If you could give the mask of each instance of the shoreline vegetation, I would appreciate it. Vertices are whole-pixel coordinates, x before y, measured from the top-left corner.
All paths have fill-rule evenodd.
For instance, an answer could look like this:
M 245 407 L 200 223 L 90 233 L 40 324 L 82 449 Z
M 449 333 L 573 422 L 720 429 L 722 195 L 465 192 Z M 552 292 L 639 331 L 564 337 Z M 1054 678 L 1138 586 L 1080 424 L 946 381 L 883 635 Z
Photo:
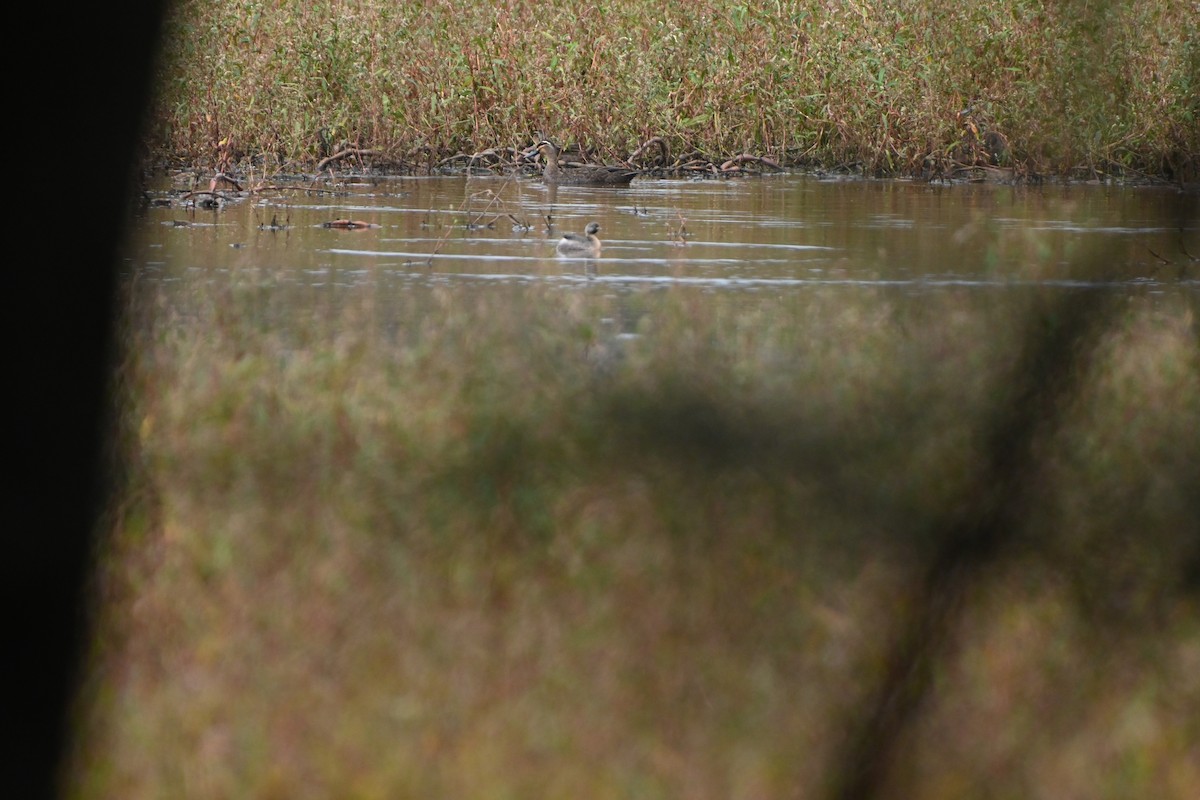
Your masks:
M 971 5 L 948 0 L 912 2 L 792 0 L 759 4 L 706 0 L 668 7 L 645 0 L 608 0 L 595 4 L 516 0 L 505 7 L 448 0 L 265 5 L 257 0 L 176 3 L 164 24 L 157 96 L 146 123 L 146 160 L 218 171 L 306 172 L 348 168 L 419 174 L 521 166 L 521 152 L 544 135 L 573 150 L 577 160 L 627 164 L 663 173 L 725 175 L 778 167 L 933 180 L 1125 179 L 1195 185 L 1200 176 L 1200 13 L 1194 3 L 983 2 Z

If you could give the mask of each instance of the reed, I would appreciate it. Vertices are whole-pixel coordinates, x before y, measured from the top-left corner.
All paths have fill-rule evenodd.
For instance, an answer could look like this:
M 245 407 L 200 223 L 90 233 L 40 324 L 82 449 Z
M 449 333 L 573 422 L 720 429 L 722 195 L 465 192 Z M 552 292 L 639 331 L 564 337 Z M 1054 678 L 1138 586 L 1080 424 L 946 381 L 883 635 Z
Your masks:
M 501 11 L 489 4 L 450 1 L 263 4 L 255 0 L 176 4 L 165 31 L 158 101 L 148 121 L 148 146 L 158 157 L 216 168 L 257 163 L 271 169 L 305 170 L 346 143 L 382 153 L 381 163 L 433 166 L 445 157 L 500 146 L 529 146 L 541 134 L 585 146 L 607 159 L 624 158 L 650 137 L 662 136 L 675 154 L 699 151 L 716 160 L 743 153 L 771 156 L 786 166 L 847 168 L 880 175 L 927 175 L 972 144 L 958 112 L 971 105 L 978 125 L 1008 137 L 1004 163 L 1030 175 L 1142 175 L 1194 182 L 1200 145 L 1200 44 L 1195 4 L 1168 1 L 1101 3 L 1016 0 L 829 3 L 791 0 L 761 4 L 706 0 L 670 7 L 641 0 L 605 0 L 590 4 L 518 0 Z

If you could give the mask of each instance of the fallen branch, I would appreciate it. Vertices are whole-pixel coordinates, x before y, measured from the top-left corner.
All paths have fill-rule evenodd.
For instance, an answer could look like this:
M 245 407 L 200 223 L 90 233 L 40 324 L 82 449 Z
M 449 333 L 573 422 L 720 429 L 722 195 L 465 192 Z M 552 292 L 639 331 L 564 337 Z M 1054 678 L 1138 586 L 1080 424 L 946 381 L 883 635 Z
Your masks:
M 344 149 L 321 160 L 317 165 L 316 172 L 323 172 L 327 166 L 344 158 L 354 156 L 358 157 L 379 155 L 378 150 L 362 149 L 353 147 Z
M 452 155 L 442 159 L 436 164 L 439 169 L 458 161 L 469 161 L 475 157 L 471 154 L 463 153 Z
M 217 172 L 211 180 L 209 187 L 210 191 L 216 191 L 218 188 L 240 192 L 244 189 L 235 179 L 223 172 Z
M 198 196 L 207 196 L 224 201 L 229 199 L 220 192 L 211 190 L 194 190 L 188 192 L 180 197 L 180 200 L 185 201 Z

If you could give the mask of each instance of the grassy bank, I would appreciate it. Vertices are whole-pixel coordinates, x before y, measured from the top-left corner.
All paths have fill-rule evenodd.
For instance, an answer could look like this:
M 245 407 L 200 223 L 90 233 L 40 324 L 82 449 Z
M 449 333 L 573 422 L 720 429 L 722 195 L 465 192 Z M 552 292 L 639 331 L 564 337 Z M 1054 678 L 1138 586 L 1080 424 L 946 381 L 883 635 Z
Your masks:
M 1200 13 L 1193 2 L 958 2 L 954 0 L 827 2 L 808 0 L 754 4 L 709 0 L 673 5 L 636 0 L 511 2 L 502 9 L 489 3 L 333 2 L 268 4 L 252 0 L 206 2 L 178 2 L 166 28 L 159 100 L 150 118 L 149 145 L 154 154 L 210 167 L 246 165 L 252 157 L 266 168 L 307 170 L 344 142 L 377 151 L 376 163 L 429 166 L 445 157 L 500 146 L 527 146 L 539 132 L 587 147 L 605 159 L 623 159 L 649 137 L 663 136 L 675 155 L 698 151 L 717 161 L 746 151 L 791 166 L 851 167 L 875 174 L 934 175 L 951 165 L 984 159 L 981 139 L 991 130 L 1005 135 L 1005 151 L 992 160 L 1027 174 L 1139 174 L 1195 182 L 1200 168 Z M 970 105 L 976 133 L 955 115 Z

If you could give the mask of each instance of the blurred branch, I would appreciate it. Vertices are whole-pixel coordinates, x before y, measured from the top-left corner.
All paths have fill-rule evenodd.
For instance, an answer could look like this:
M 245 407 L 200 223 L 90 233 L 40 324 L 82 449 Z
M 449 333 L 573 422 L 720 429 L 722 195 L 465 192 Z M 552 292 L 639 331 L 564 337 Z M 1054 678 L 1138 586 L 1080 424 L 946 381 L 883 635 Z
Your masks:
M 1068 295 L 1033 316 L 1022 353 L 1012 372 L 1011 394 L 998 401 L 984 427 L 988 457 L 968 497 L 957 507 L 965 510 L 935 524 L 931 540 L 939 543 L 914 594 L 911 614 L 891 654 L 870 712 L 852 723 L 849 741 L 840 761 L 831 768 L 832 787 L 828 796 L 845 800 L 878 796 L 904 737 L 929 697 L 933 666 L 946 661 L 951 652 L 965 592 L 998 558 L 1018 533 L 1039 477 L 1037 443 L 1057 428 L 1065 406 L 1087 374 L 1089 356 L 1117 306 L 1115 293 L 1085 290 Z

